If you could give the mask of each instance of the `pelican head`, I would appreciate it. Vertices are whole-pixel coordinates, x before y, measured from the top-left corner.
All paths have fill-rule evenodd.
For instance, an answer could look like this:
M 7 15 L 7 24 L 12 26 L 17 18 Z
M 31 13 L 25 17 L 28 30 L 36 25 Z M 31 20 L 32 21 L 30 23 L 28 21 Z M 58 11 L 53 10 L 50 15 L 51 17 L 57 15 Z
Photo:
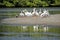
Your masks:
M 34 8 L 33 11 L 34 13 L 36 10 L 36 8 Z

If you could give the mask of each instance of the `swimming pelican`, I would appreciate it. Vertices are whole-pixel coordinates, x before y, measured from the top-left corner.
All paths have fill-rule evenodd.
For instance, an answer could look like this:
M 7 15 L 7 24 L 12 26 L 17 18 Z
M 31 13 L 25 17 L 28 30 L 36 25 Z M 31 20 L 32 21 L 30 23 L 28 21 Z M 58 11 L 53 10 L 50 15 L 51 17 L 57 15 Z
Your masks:
M 39 16 L 44 17 L 50 16 L 49 15 L 49 14 L 48 10 L 44 10 L 42 14 Z

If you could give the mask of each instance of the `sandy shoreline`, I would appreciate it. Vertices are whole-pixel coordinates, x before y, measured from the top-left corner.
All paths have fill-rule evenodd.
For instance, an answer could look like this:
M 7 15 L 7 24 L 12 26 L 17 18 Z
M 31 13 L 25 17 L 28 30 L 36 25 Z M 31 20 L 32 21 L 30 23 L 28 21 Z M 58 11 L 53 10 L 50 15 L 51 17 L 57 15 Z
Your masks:
M 38 24 L 43 24 L 52 25 L 56 25 L 60 26 L 60 14 L 54 14 L 56 15 L 52 15 L 48 17 L 42 18 L 40 16 L 38 17 L 24 17 L 14 18 L 10 18 L 2 19 L 1 23 L 10 24 L 27 24 L 25 25 L 29 24 L 33 24 L 31 25 Z

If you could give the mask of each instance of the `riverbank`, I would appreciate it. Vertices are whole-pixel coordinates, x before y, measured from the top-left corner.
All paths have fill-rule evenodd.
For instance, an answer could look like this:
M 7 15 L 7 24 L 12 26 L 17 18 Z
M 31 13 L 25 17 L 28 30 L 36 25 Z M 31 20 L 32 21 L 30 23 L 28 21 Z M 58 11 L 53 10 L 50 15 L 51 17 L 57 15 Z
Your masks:
M 41 18 L 40 16 L 38 17 L 39 16 L 35 17 L 24 17 L 14 18 L 10 18 L 2 19 L 1 23 L 8 24 L 23 24 L 21 25 L 25 24 L 24 25 L 32 24 L 30 25 L 39 24 L 51 25 L 55 25 L 60 26 L 60 17 L 59 19 L 60 15 L 60 14 L 55 14 L 53 15 L 48 16 L 50 17 Z

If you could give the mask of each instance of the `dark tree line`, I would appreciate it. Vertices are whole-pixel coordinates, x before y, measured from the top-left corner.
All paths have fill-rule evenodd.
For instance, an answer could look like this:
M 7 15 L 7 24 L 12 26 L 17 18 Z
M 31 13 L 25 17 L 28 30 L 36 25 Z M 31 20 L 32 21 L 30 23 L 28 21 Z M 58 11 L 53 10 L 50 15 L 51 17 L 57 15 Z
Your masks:
M 53 6 L 51 7 L 56 6 L 60 6 L 60 0 L 0 0 L 0 7 L 48 7 Z

